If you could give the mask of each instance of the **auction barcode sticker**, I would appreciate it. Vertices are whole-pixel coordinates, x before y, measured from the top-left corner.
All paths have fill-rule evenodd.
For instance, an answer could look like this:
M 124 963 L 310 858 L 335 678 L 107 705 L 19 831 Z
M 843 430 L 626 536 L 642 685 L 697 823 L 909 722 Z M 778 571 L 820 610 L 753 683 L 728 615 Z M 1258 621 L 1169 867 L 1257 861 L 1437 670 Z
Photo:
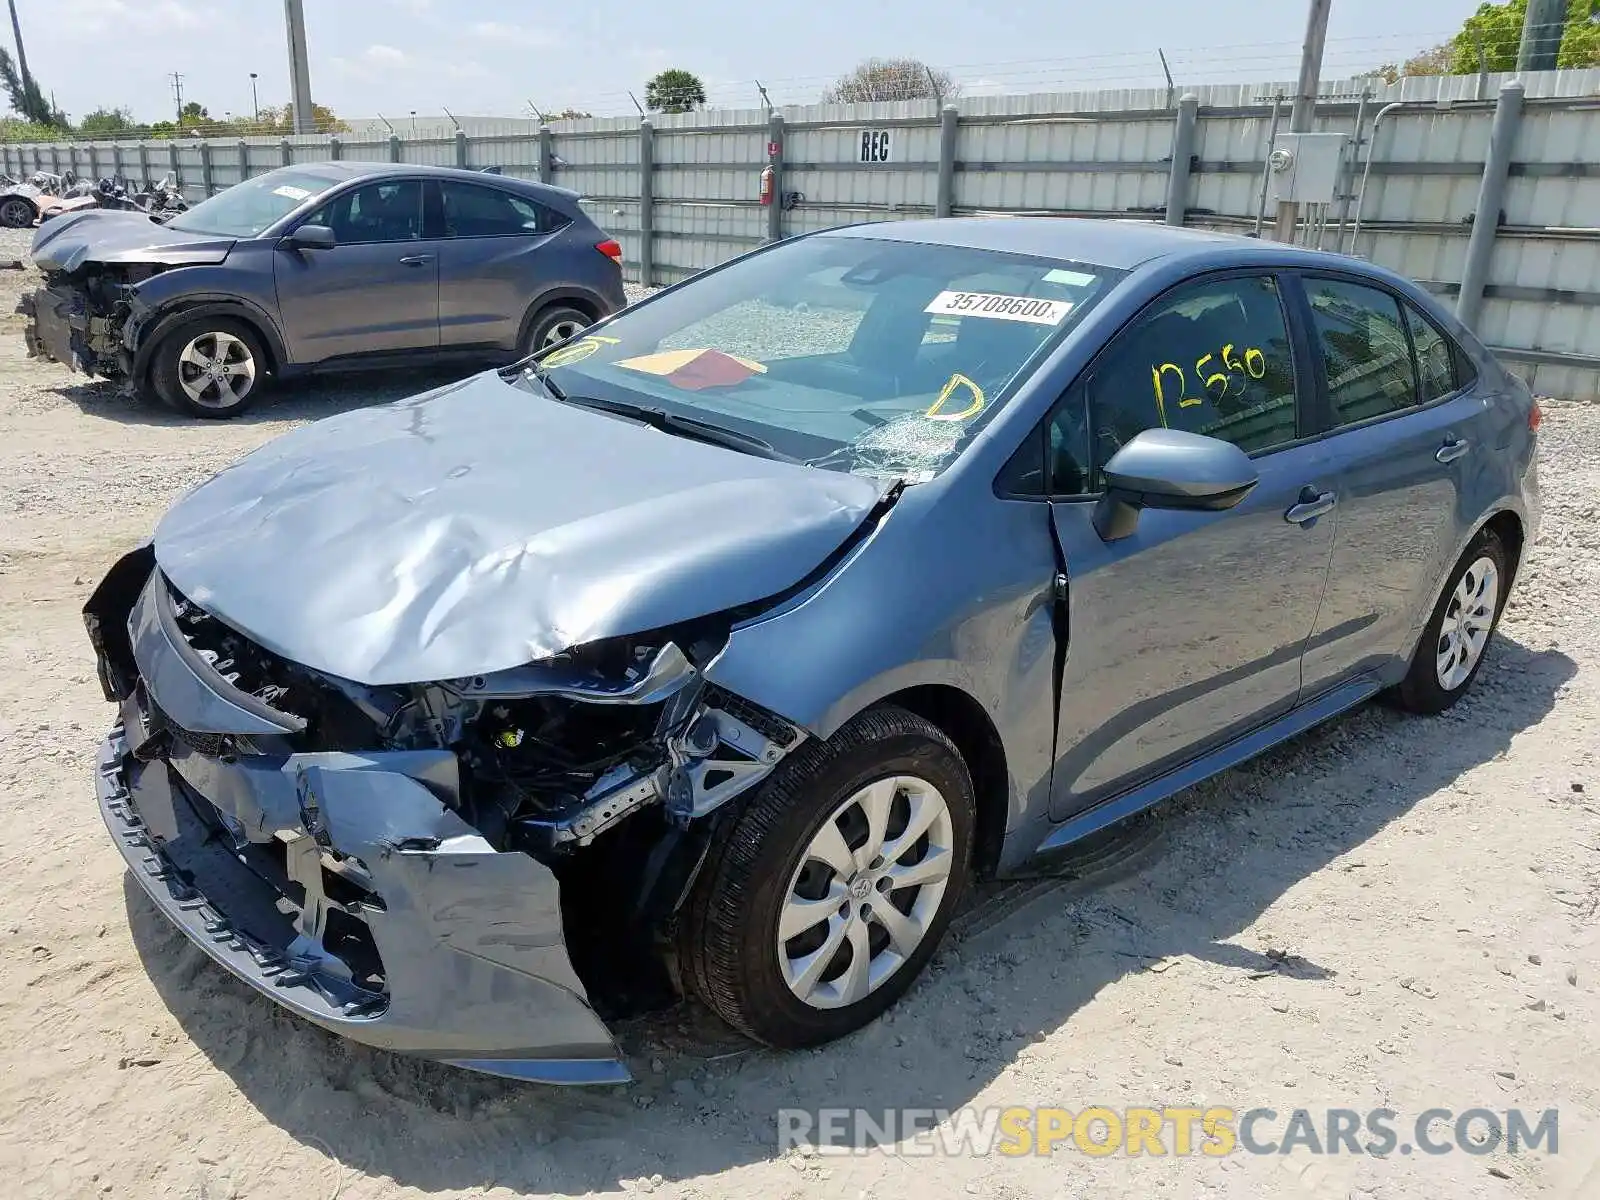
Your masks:
M 931 314 L 951 316 L 970 316 L 1051 325 L 1059 324 L 1072 310 L 1073 302 L 1012 295 L 944 290 L 923 310 Z

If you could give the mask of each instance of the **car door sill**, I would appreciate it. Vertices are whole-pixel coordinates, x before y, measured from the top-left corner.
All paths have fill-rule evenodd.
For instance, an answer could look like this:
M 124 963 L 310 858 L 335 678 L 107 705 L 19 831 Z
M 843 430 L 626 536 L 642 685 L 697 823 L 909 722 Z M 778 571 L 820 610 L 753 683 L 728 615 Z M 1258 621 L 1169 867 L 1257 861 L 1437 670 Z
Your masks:
M 1108 799 L 1056 825 L 1035 852 L 1035 858 L 1059 851 L 1082 839 L 1153 806 L 1178 791 L 1242 763 L 1279 744 L 1374 696 L 1383 686 L 1375 676 L 1362 676 L 1343 684 L 1289 711 L 1279 718 L 1157 778 Z

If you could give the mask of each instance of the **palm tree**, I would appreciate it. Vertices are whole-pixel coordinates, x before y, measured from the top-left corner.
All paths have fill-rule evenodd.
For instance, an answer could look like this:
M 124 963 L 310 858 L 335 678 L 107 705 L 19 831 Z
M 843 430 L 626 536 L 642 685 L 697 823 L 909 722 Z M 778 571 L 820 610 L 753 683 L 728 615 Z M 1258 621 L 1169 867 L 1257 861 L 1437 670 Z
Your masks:
M 706 104 L 706 96 L 703 83 L 695 74 L 682 69 L 670 68 L 662 71 L 647 82 L 645 89 L 645 104 L 650 110 L 671 113 L 687 112 Z

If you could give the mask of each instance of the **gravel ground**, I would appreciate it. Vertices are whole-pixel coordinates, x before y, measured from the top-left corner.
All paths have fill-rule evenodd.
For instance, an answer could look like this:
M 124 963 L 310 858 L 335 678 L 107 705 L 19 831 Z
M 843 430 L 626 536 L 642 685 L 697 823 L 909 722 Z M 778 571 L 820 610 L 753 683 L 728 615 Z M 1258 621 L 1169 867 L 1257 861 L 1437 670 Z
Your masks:
M 166 926 L 128 878 L 96 815 L 89 778 L 95 744 L 113 714 L 99 697 L 78 613 L 87 590 L 181 490 L 292 424 L 428 386 L 417 374 L 295 385 L 237 424 L 200 424 L 142 408 L 22 356 L 13 299 L 29 275 L 0 271 L 0 776 L 9 827 L 0 854 L 0 1168 L 19 1197 L 445 1197 L 633 1191 L 711 1200 L 831 1197 L 1331 1197 L 1372 1200 L 1595 1195 L 1600 1178 L 1600 781 L 1594 732 L 1600 712 L 1600 411 L 1552 403 L 1542 436 L 1546 523 L 1474 694 L 1445 717 L 1422 721 L 1367 707 L 1167 804 L 1137 857 L 1098 887 L 1024 893 L 977 912 L 895 1014 L 841 1044 L 801 1055 L 746 1048 L 691 1008 L 629 1027 L 623 1037 L 641 1082 L 634 1089 L 561 1093 L 486 1079 L 354 1047 L 293 1019 L 229 978 Z M 918 1159 L 907 1148 L 855 1157 L 777 1153 L 778 1107 L 966 1105 L 1308 1107 L 1560 1110 L 1560 1154 L 1405 1156 L 1053 1157 Z M 0 263 L 22 251 L 25 238 L 0 233 Z

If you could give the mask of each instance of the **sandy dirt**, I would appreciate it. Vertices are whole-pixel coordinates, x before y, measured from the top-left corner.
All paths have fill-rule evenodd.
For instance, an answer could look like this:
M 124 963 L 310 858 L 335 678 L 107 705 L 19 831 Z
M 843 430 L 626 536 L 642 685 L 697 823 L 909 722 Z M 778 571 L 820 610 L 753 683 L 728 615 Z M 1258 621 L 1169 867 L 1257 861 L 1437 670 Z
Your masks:
M 1369 706 L 1167 804 L 1137 859 L 1098 886 L 1046 890 L 1019 908 L 979 910 L 894 1015 L 842 1043 L 808 1054 L 751 1049 L 689 1007 L 622 1030 L 637 1086 L 575 1093 L 520 1086 L 367 1050 L 317 1031 L 233 980 L 168 927 L 127 876 L 96 812 L 90 778 L 96 743 L 114 715 L 100 697 L 78 612 L 90 586 L 184 488 L 293 424 L 425 386 L 421 376 L 296 385 L 237 424 L 196 423 L 134 405 L 23 355 L 13 301 L 31 274 L 0 270 L 0 795 L 0 1169 L 9 1197 L 431 1197 L 648 1192 L 667 1197 L 1231 1197 L 1444 1198 L 1600 1195 L 1600 607 L 1600 409 L 1551 404 L 1542 437 L 1545 527 L 1474 693 L 1445 717 L 1422 721 Z M 1559 1109 L 1559 1154 L 1110 1156 L 920 1158 L 905 1148 L 850 1157 L 777 1151 L 776 1109 L 834 1106 L 955 1108 L 963 1104 L 1350 1109 Z M 14 235 L 0 240 L 0 264 L 23 249 Z

